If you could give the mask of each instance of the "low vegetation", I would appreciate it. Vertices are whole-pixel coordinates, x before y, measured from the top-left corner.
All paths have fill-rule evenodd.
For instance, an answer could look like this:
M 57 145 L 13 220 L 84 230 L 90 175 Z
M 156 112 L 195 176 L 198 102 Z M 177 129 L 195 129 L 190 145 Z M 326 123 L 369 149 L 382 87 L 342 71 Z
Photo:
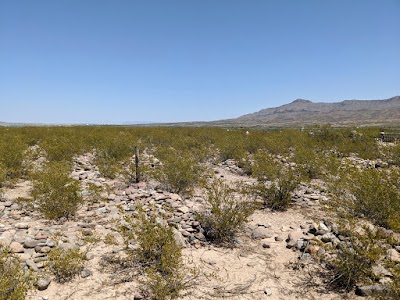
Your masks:
M 9 253 L 9 249 L 4 247 L 0 247 L 0 300 L 24 300 L 28 292 L 33 286 L 33 279 L 32 275 L 28 272 L 22 269 L 18 260 L 16 257 Z
M 62 283 L 70 281 L 82 271 L 85 257 L 85 254 L 77 249 L 70 248 L 68 249 L 64 249 L 57 247 L 50 251 L 48 255 L 49 261 L 49 269 L 51 273 L 55 276 L 56 281 Z
M 203 212 L 196 215 L 204 230 L 206 238 L 215 243 L 234 244 L 234 235 L 241 229 L 242 229 L 248 218 L 254 211 L 255 204 L 246 200 L 235 196 L 235 191 L 220 179 L 216 179 L 208 185 L 205 198 L 207 206 Z
M 149 218 L 139 206 L 137 216 L 125 216 L 124 224 L 119 226 L 122 235 L 129 250 L 130 258 L 134 261 L 136 266 L 140 268 L 145 276 L 140 280 L 142 293 L 148 299 L 162 300 L 171 299 L 175 299 L 186 289 L 190 286 L 190 274 L 194 272 L 184 266 L 181 247 L 176 243 L 173 232 L 171 227 L 160 222 L 155 215 Z M 133 241 L 138 245 L 132 248 L 129 247 Z
M 73 218 L 81 206 L 101 207 L 106 190 L 89 183 L 81 184 L 69 176 L 77 155 L 90 152 L 94 155 L 94 163 L 103 177 L 125 179 L 124 184 L 134 181 L 135 170 L 133 162 L 135 146 L 140 146 L 141 153 L 146 153 L 146 160 L 142 162 L 142 176 L 156 189 L 177 193 L 187 200 L 202 187 L 206 186 L 204 211 L 196 215 L 208 242 L 225 245 L 231 243 L 256 208 L 269 208 L 275 211 L 286 211 L 293 203 L 292 195 L 299 186 L 318 184 L 330 200 L 322 203 L 321 208 L 330 205 L 333 220 L 341 220 L 342 240 L 338 245 L 330 245 L 324 261 L 329 273 L 331 286 L 345 292 L 352 291 L 359 285 L 381 284 L 372 269 L 378 262 L 392 274 L 380 294 L 373 296 L 379 299 L 399 299 L 400 266 L 384 256 L 387 249 L 398 249 L 400 242 L 392 237 L 400 233 L 400 144 L 383 144 L 376 139 L 383 128 L 334 128 L 327 125 L 297 129 L 266 130 L 250 130 L 213 128 L 153 128 L 108 126 L 104 127 L 38 127 L 0 128 L 0 190 L 13 185 L 20 179 L 29 179 L 33 182 L 32 197 L 20 198 L 16 203 L 31 210 L 37 209 L 47 219 L 60 221 Z M 123 237 L 133 266 L 138 270 L 144 299 L 176 299 L 190 286 L 193 270 L 186 269 L 182 256 L 182 250 L 175 241 L 174 230 L 162 221 L 161 215 L 150 215 L 138 208 L 120 224 L 119 230 Z M 22 270 L 14 256 L 1 248 L 0 261 L 0 299 L 23 299 L 31 286 L 29 275 Z M 84 254 L 74 249 L 65 250 L 55 247 L 49 254 L 49 268 L 59 283 L 69 281 L 83 269 Z M 229 165 L 240 174 L 247 174 L 255 184 L 243 195 L 239 193 L 240 186 L 229 186 L 219 179 L 213 180 L 212 168 Z M 117 243 L 115 236 L 107 235 L 102 238 L 107 245 Z M 255 201 L 247 199 L 249 195 L 257 197 Z
M 79 183 L 69 177 L 70 171 L 70 166 L 63 162 L 51 162 L 42 170 L 37 172 L 32 175 L 33 184 L 33 188 L 32 192 L 33 200 L 38 207 L 38 209 L 46 218 L 51 219 L 69 218 L 75 215 L 76 211 L 83 202 L 83 200 L 80 191 Z

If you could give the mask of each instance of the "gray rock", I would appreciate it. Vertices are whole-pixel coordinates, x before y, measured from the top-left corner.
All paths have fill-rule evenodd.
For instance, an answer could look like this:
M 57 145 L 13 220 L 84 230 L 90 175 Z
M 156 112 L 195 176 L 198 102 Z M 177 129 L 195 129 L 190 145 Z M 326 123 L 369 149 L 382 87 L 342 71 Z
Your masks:
M 0 246 L 9 247 L 12 241 L 11 238 L 2 236 L 1 238 L 0 236 Z
M 87 253 L 85 258 L 87 259 L 85 260 L 90 260 L 94 259 L 94 254 L 92 253 Z
M 259 227 L 253 230 L 251 235 L 253 239 L 259 239 L 270 238 L 274 235 L 270 232 L 270 230 L 264 227 Z
M 25 248 L 35 248 L 38 244 L 39 243 L 38 240 L 30 239 L 32 238 L 28 238 L 24 240 L 24 244 L 23 242 Z
M 92 275 L 93 274 L 91 270 L 85 268 L 85 269 L 82 270 L 80 274 L 80 275 L 82 278 L 86 278 Z
M 381 293 L 388 289 L 386 288 L 388 287 L 381 285 L 371 285 L 367 286 L 360 286 L 356 287 L 356 292 L 355 290 L 356 295 L 361 296 L 369 296 Z
M 185 246 L 186 248 L 186 243 L 184 237 L 182 235 L 177 229 L 173 228 L 174 238 L 177 245 L 184 248 Z
M 25 262 L 27 266 L 31 269 L 36 272 L 39 272 L 39 269 L 33 260 L 29 259 L 27 260 L 25 261 L 27 262 Z
M 37 282 L 36 284 L 38 289 L 38 290 L 42 291 L 47 289 L 51 282 L 51 279 L 47 277 L 40 277 Z
M 335 235 L 333 233 L 329 232 L 321 236 L 321 241 L 325 243 L 332 242 L 336 239 L 337 239 Z
M 69 249 L 74 249 L 77 247 L 72 244 L 67 242 L 65 243 L 63 243 L 60 245 L 59 246 L 62 250 L 67 251 Z
M 395 250 L 397 249 L 389 249 L 388 251 L 387 249 L 386 255 L 387 259 L 394 262 L 399 263 L 400 261 L 400 253 Z
M 11 252 L 16 253 L 23 253 L 24 251 L 24 249 L 22 245 L 21 244 L 21 243 L 15 241 L 10 244 L 10 246 Z
M 376 265 L 374 265 L 371 269 L 374 275 L 378 277 L 385 276 L 392 276 L 392 274 L 385 268 L 380 264 Z
M 17 229 L 27 229 L 29 228 L 29 224 L 25 223 L 16 223 L 15 226 Z

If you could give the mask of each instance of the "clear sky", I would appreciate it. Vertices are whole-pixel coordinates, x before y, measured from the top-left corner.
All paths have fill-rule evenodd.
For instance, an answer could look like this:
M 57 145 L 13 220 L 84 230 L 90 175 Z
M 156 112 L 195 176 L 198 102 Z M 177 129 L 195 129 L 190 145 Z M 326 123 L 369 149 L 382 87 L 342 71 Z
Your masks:
M 0 122 L 84 123 L 122 123 L 128 121 L 155 121 L 159 122 L 211 120 L 229 118 L 288 103 L 299 97 L 317 102 L 332 102 L 347 99 L 384 99 L 400 94 L 400 0 L 196 0 L 0 0 Z

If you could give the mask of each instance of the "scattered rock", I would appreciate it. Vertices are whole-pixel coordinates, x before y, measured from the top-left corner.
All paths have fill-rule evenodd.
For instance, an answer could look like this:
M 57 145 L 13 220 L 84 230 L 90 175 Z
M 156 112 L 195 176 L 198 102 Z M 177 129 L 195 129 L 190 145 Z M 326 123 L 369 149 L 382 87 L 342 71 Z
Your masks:
M 24 251 L 24 249 L 22 245 L 18 242 L 15 241 L 10 244 L 10 246 L 11 252 L 16 253 L 23 253 Z
M 41 291 L 46 290 L 50 284 L 51 283 L 51 279 L 47 277 L 40 277 L 37 282 L 36 285 L 37 285 L 37 289 Z
M 271 288 L 267 287 L 264 289 L 264 294 L 267 296 L 271 296 L 272 295 L 272 291 Z
M 85 268 L 81 271 L 80 275 L 82 278 L 86 278 L 92 275 L 93 274 L 92 271 L 86 268 Z
M 400 253 L 398 252 L 394 249 L 389 249 L 388 251 L 387 249 L 386 255 L 387 259 L 394 262 L 399 263 L 400 261 Z
M 361 296 L 370 296 L 377 293 L 381 293 L 388 289 L 386 288 L 388 287 L 381 285 L 370 285 L 366 286 L 357 286 L 355 291 L 356 295 Z
M 269 238 L 273 237 L 273 235 L 270 231 L 270 230 L 264 227 L 259 227 L 253 230 L 251 235 L 253 239 L 262 239 Z

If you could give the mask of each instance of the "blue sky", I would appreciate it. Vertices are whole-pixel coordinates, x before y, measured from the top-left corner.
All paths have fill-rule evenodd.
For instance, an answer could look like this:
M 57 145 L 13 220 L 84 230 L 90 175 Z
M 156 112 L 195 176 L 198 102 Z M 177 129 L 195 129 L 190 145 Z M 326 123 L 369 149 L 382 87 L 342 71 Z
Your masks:
M 394 0 L 302 0 L 201 0 L 106 0 L 0 0 L 0 121 L 13 122 L 70 123 L 121 123 L 127 121 L 155 121 L 159 122 L 180 121 L 211 120 L 235 117 L 265 108 L 279 106 L 299 98 L 320 102 L 332 102 L 347 99 L 384 99 L 400 94 L 400 0 Z

